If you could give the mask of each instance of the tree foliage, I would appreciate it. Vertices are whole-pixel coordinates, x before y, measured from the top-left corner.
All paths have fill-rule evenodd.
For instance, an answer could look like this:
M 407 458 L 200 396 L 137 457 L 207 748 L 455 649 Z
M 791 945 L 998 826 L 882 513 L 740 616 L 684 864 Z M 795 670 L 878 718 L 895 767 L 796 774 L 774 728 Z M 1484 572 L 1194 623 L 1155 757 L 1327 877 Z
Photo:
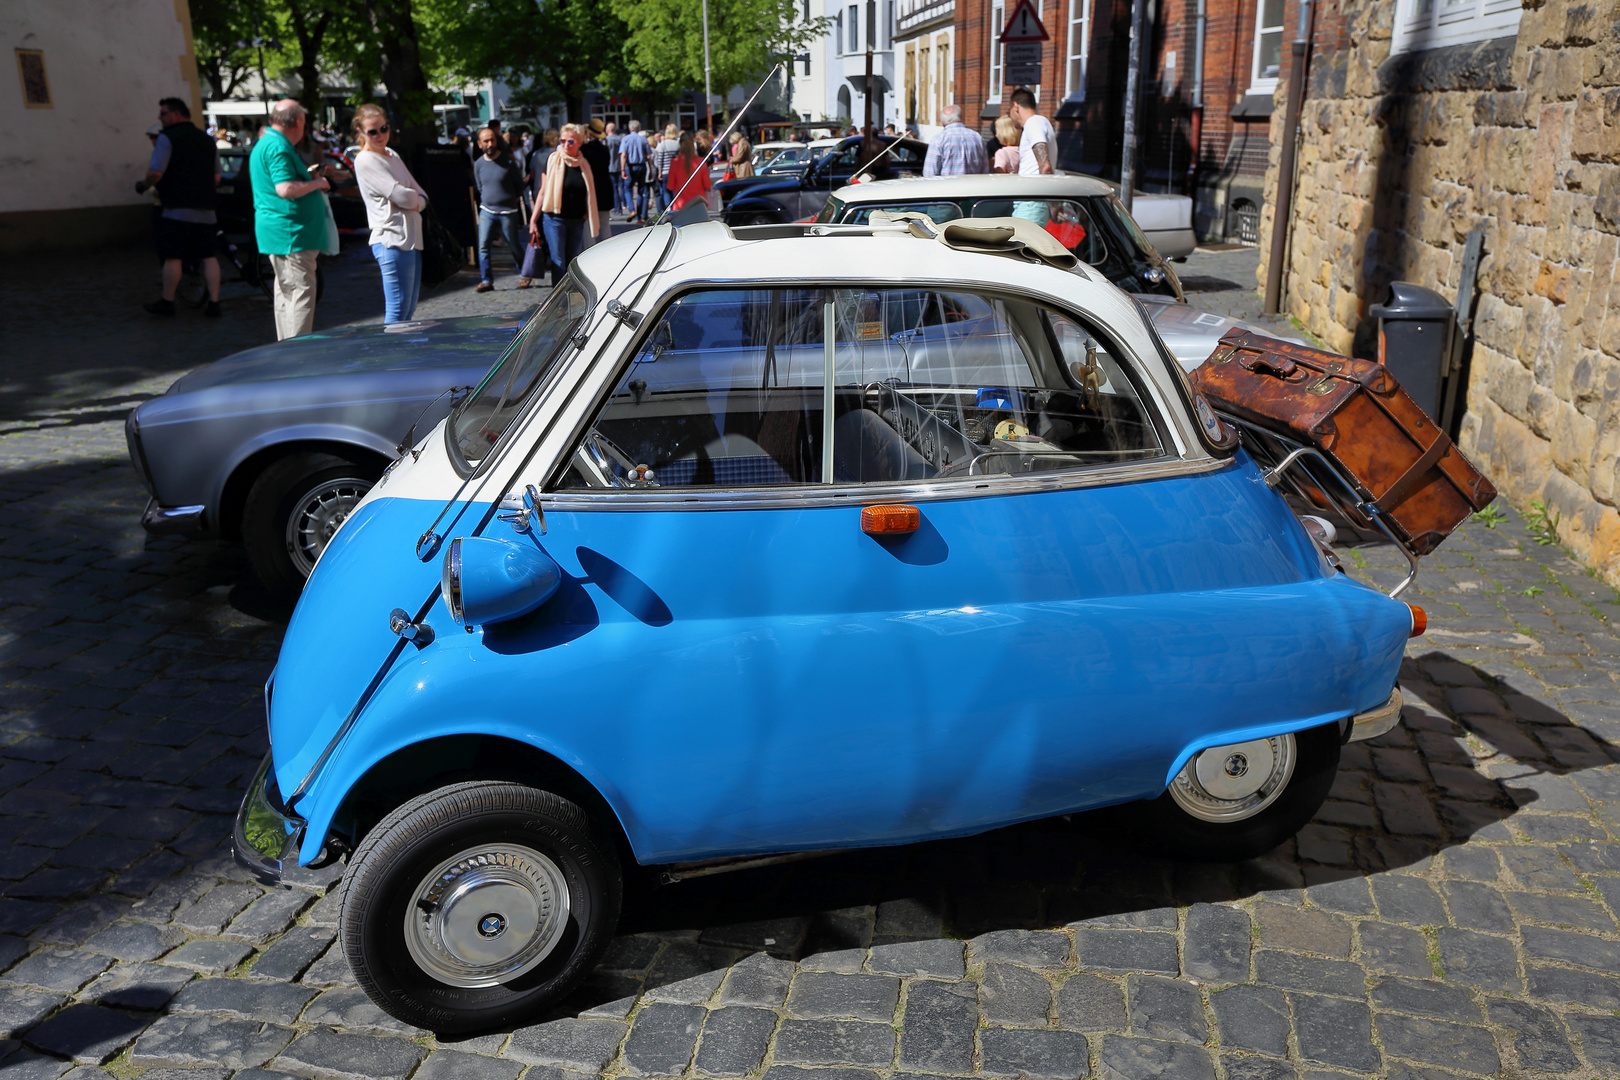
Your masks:
M 585 92 L 595 86 L 620 87 L 626 78 L 622 47 L 628 28 L 602 0 L 418 0 L 420 22 L 436 43 L 440 65 L 447 74 L 474 81 L 491 77 L 513 85 L 532 84 L 541 95 L 565 102 L 570 120 L 582 120 Z
M 711 80 L 714 93 L 724 96 L 730 87 L 762 78 L 776 62 L 794 56 L 826 32 L 827 18 L 801 19 L 798 0 L 708 0 Z M 630 75 L 629 89 L 671 92 L 704 85 L 704 65 L 702 0 L 605 0 L 630 29 L 623 49 Z
M 237 48 L 237 42 L 254 36 L 254 0 L 191 0 L 190 7 L 194 46 L 199 73 L 207 84 L 209 100 L 223 100 L 230 96 L 255 65 L 256 59 L 254 50 Z

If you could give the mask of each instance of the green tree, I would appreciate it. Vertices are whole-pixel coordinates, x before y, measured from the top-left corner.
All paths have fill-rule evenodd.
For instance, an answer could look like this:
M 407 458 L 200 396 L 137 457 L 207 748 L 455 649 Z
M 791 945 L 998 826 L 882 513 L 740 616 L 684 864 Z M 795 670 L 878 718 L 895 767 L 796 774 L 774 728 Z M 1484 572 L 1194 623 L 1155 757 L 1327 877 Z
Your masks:
M 327 58 L 324 51 L 328 35 L 335 22 L 356 18 L 360 13 L 351 0 L 281 0 L 283 19 L 294 47 L 288 50 L 289 69 L 299 78 L 299 102 L 315 117 L 324 115 L 320 81 L 320 75 Z
M 253 50 L 237 48 L 237 42 L 251 38 L 254 33 L 253 0 L 191 0 L 190 7 L 194 46 L 199 72 L 208 85 L 208 100 L 226 100 L 254 67 L 255 57 Z
M 433 99 L 426 73 L 427 53 L 424 49 L 412 0 L 358 0 L 369 24 L 369 38 L 378 43 L 375 61 L 375 72 L 386 85 L 388 109 L 398 137 L 395 141 L 399 149 L 406 150 L 432 143 L 436 137 L 432 107 Z
M 498 79 L 518 87 L 528 83 L 536 94 L 565 102 L 569 120 L 583 120 L 585 92 L 594 86 L 621 87 L 627 76 L 621 49 L 628 29 L 603 0 L 418 0 L 425 26 L 430 26 L 439 61 L 446 74 L 471 80 Z
M 724 98 L 729 88 L 763 77 L 775 63 L 797 54 L 826 33 L 828 18 L 801 19 L 798 0 L 709 0 L 711 81 L 714 92 Z M 704 65 L 702 0 L 607 0 L 630 30 L 623 49 L 631 77 L 628 89 L 668 94 L 704 85 Z

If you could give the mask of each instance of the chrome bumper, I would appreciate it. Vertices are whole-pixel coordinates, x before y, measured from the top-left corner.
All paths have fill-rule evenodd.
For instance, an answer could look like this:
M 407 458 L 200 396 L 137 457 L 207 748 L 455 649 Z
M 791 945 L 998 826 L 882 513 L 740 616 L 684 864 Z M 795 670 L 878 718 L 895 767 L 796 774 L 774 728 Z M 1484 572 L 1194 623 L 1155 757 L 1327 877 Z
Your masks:
M 1388 700 L 1382 705 L 1351 717 L 1346 742 L 1361 741 L 1377 737 L 1391 730 L 1400 720 L 1403 701 L 1401 693 L 1397 686 L 1392 692 Z
M 271 755 L 267 754 L 254 778 L 237 816 L 233 837 L 234 856 L 237 863 L 249 871 L 263 884 L 280 885 L 284 866 L 296 864 L 298 846 L 306 823 L 284 809 L 272 766 Z
M 162 507 L 152 498 L 142 515 L 142 524 L 146 531 L 155 535 L 187 534 L 202 532 L 205 506 Z

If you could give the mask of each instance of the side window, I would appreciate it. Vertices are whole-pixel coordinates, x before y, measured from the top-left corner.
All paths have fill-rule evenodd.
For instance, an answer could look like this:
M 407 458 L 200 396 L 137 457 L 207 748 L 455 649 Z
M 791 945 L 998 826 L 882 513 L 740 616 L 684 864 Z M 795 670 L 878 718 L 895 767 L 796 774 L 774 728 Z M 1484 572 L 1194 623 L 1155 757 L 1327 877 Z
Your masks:
M 964 217 L 957 204 L 944 202 L 916 203 L 858 207 L 845 223 L 854 224 L 869 224 L 872 212 L 879 210 L 896 213 L 901 212 L 920 212 L 925 214 L 936 223 L 942 223 Z
M 866 292 L 838 291 L 836 398 L 849 404 L 834 421 L 834 476 L 842 482 L 910 481 L 977 475 L 1018 475 L 1158 457 L 1165 453 L 1157 425 L 1126 369 L 1101 338 L 1068 316 L 1030 301 L 969 292 L 897 289 Z
M 1113 354 L 1107 340 L 1076 319 L 1032 301 L 968 291 L 881 287 L 864 289 L 704 290 L 677 299 L 656 323 L 573 454 L 561 489 L 719 488 L 906 481 L 1043 472 L 1160 457 L 1167 445 L 1125 362 Z
M 984 199 L 973 207 L 972 216 L 979 218 L 1013 216 L 1035 221 L 1042 226 L 1082 261 L 1090 265 L 1100 265 L 1107 260 L 1108 254 L 1103 238 L 1086 206 L 1074 200 L 1028 200 Z
M 668 307 L 619 381 L 600 416 L 575 453 L 562 488 L 728 487 L 817 483 L 821 480 L 824 352 L 822 290 L 712 290 L 687 294 Z

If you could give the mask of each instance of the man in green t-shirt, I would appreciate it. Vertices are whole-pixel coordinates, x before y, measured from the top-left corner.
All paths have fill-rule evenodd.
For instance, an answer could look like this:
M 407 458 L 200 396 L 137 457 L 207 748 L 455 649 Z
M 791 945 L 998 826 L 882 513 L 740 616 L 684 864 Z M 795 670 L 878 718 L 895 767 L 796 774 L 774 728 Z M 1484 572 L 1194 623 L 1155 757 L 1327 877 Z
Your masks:
M 256 239 L 260 251 L 270 256 L 275 276 L 273 306 L 278 341 L 312 332 L 316 299 L 316 267 L 318 253 L 328 248 L 326 206 L 319 192 L 331 190 L 326 177 L 312 174 L 294 148 L 305 134 L 306 111 L 296 100 L 284 99 L 270 107 L 270 125 L 253 147 L 248 164 L 254 202 Z

